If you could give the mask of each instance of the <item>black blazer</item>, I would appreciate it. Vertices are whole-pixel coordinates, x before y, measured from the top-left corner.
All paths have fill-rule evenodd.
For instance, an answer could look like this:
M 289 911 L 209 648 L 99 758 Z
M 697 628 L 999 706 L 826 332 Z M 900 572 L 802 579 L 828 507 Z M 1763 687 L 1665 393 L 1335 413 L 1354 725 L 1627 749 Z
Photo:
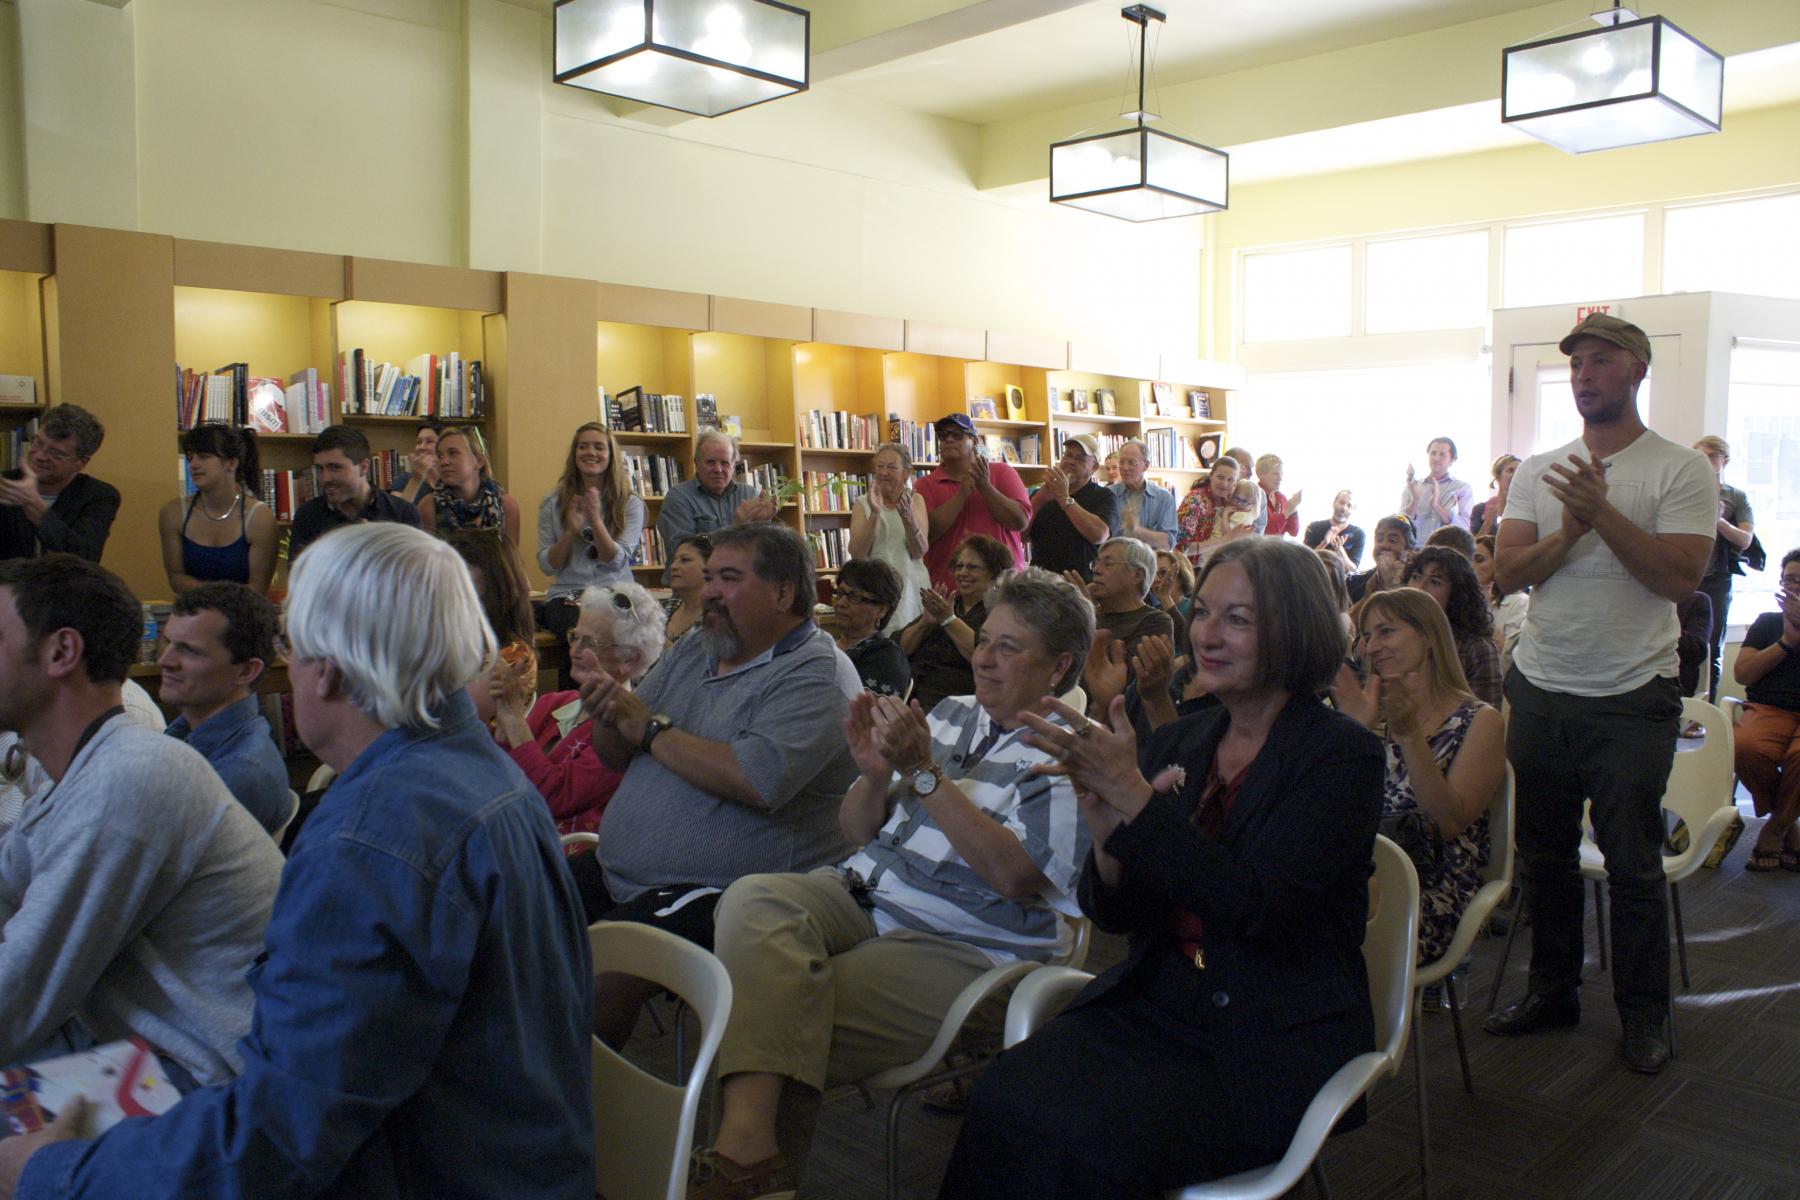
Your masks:
M 65 552 L 98 563 L 121 503 L 120 493 L 111 485 L 84 474 L 78 474 L 64 488 L 38 526 L 33 526 L 20 509 L 13 506 L 0 506 L 0 560 L 36 556 L 40 545 L 44 553 Z
M 1224 1087 L 1251 1121 L 1290 1128 L 1325 1080 L 1349 1059 L 1374 1048 L 1373 1018 L 1362 949 L 1374 839 L 1378 826 L 1385 775 L 1382 744 L 1371 732 L 1312 697 L 1294 698 L 1280 713 L 1215 840 L 1189 819 L 1211 760 L 1230 720 L 1223 707 L 1196 712 L 1158 730 L 1139 755 L 1146 779 L 1175 762 L 1186 769 L 1186 781 L 1171 794 L 1155 797 L 1135 820 L 1114 830 L 1104 848 L 1124 865 L 1124 882 L 1116 893 L 1098 881 L 1091 853 L 1078 887 L 1081 907 L 1101 928 L 1130 935 L 1130 955 L 1083 990 L 1074 1005 L 1095 1003 L 1177 949 L 1169 926 L 1177 908 L 1195 913 L 1204 922 L 1204 969 L 1193 969 L 1194 1003 L 1182 1016 L 1215 1034 L 1222 1077 L 1196 1086 Z M 1360 1106 L 1345 1127 L 1362 1122 Z

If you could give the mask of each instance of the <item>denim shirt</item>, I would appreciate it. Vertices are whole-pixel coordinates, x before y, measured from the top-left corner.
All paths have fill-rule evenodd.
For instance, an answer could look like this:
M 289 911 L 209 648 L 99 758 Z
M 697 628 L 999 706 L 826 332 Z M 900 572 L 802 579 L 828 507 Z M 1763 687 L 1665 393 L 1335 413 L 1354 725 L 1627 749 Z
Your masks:
M 14 1195 L 20 1200 L 55 1197 L 279 1200 L 288 1197 L 558 1200 L 594 1194 L 594 1149 L 589 1080 L 591 1021 L 590 969 L 583 912 L 547 810 L 527 779 L 496 746 L 462 691 L 445 702 L 437 731 L 389 730 L 341 774 L 296 838 L 268 926 L 265 957 L 248 972 L 256 1003 L 249 1034 L 239 1043 L 245 1070 L 229 1084 L 197 1090 L 160 1117 L 127 1120 L 97 1139 L 47 1144 L 30 1159 Z
M 263 717 L 257 696 L 252 693 L 218 711 L 194 728 L 185 716 L 178 717 L 165 729 L 168 735 L 184 741 L 204 757 L 240 804 L 271 834 L 288 820 L 291 801 L 285 761 L 273 740 L 267 720 Z
M 1173 548 L 1177 539 L 1177 500 L 1172 492 L 1146 480 L 1138 518 L 1139 525 L 1146 529 L 1164 533 L 1169 539 L 1168 548 Z M 1119 536 L 1123 527 L 1129 490 L 1123 482 L 1111 485 L 1110 489 L 1117 499 L 1111 524 L 1111 536 Z

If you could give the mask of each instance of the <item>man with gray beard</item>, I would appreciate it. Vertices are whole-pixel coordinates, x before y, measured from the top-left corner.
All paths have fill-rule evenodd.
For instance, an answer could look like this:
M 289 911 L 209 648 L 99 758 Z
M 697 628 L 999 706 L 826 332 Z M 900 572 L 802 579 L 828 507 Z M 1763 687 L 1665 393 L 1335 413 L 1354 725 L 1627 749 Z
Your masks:
M 857 774 L 843 729 L 849 702 L 837 683 L 837 652 L 811 621 L 815 595 L 811 551 L 802 536 L 783 525 L 763 522 L 733 525 L 712 536 L 699 636 L 679 640 L 634 692 L 606 675 L 582 687 L 583 703 L 594 715 L 592 742 L 602 759 L 625 775 L 607 809 L 594 866 L 582 883 L 590 917 L 653 924 L 711 948 L 713 910 L 721 890 L 745 874 L 805 871 L 837 861 L 847 849 L 835 817 L 843 794 Z M 603 974 L 596 978 L 596 1034 L 615 1046 L 626 1041 L 643 1000 L 656 990 L 629 976 Z

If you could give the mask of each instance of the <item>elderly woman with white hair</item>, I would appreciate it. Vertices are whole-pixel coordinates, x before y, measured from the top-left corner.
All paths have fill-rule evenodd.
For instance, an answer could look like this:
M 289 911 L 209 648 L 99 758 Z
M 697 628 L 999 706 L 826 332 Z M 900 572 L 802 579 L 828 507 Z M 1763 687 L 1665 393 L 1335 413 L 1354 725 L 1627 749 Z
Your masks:
M 662 654 L 665 619 L 660 606 L 641 585 L 628 582 L 587 587 L 581 595 L 577 622 L 567 635 L 570 674 L 577 689 L 546 694 L 527 709 L 527 690 L 496 677 L 490 685 L 496 712 L 496 738 L 541 793 L 561 833 L 594 832 L 623 775 L 600 760 L 591 741 L 591 715 L 582 709 L 579 687 L 605 673 L 626 684 L 643 676 Z
M 70 1140 L 74 1125 L 0 1142 L 0 1194 L 134 1196 L 146 1200 L 298 1195 L 561 1198 L 592 1193 L 595 1167 L 588 1071 L 591 1018 L 586 924 L 550 820 L 529 782 L 492 741 L 465 689 L 497 649 L 469 576 L 454 550 L 421 531 L 388 522 L 345 526 L 315 542 L 293 568 L 286 609 L 286 647 L 298 734 L 339 776 L 294 840 L 257 963 L 246 965 L 255 1003 L 250 1032 L 239 1042 L 243 1072 L 230 1082 L 194 1091 L 164 1114 L 117 1124 L 96 1140 Z M 370 604 L 376 596 L 406 596 L 406 605 Z

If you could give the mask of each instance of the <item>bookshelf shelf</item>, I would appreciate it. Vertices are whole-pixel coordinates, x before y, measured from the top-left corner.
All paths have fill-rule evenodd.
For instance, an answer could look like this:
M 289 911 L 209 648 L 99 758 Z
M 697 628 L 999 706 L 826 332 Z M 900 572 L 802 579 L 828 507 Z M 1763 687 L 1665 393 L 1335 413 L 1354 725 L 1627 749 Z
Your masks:
M 0 413 L 18 415 L 42 413 L 45 409 L 45 405 L 39 404 L 0 403 Z
M 1137 426 L 1146 422 L 1135 416 L 1109 416 L 1096 413 L 1079 413 L 1058 411 L 1053 414 L 1053 420 L 1057 425 L 1076 424 L 1088 424 L 1108 426 Z
M 617 430 L 612 435 L 624 443 L 655 445 L 685 445 L 691 441 L 693 435 L 683 432 L 673 432 L 667 433 L 647 431 Z
M 1220 419 L 1201 419 L 1189 417 L 1173 416 L 1145 415 L 1141 421 L 1147 428 L 1165 424 L 1184 426 L 1200 431 L 1207 431 L 1224 429 L 1228 423 Z
M 840 448 L 801 446 L 799 451 L 803 457 L 821 456 L 865 460 L 873 460 L 875 449 Z
M 741 454 L 774 454 L 792 451 L 795 447 L 795 443 L 791 442 L 739 440 L 739 449 Z

